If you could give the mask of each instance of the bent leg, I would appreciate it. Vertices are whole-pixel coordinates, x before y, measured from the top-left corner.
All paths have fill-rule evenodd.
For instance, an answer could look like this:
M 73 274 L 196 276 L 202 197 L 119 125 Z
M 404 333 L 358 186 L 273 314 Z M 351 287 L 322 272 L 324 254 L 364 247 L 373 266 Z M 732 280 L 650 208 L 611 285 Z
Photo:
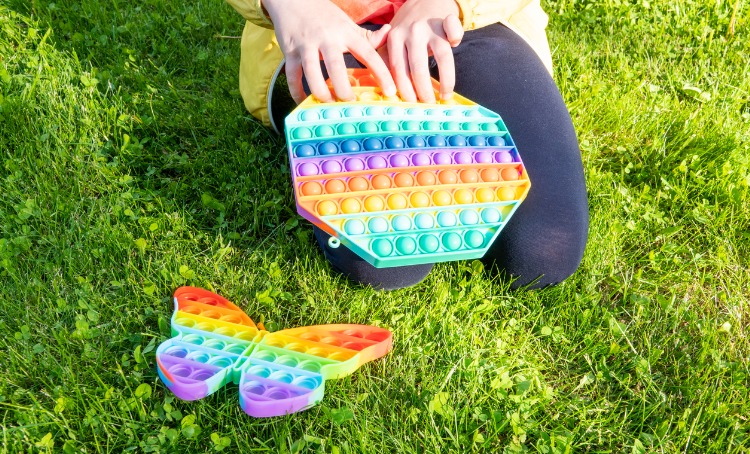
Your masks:
M 456 70 L 456 92 L 500 114 L 508 128 L 529 174 L 531 188 L 528 195 L 483 259 L 486 265 L 496 267 L 517 278 L 511 286 L 518 287 L 529 285 L 536 288 L 556 284 L 573 274 L 580 264 L 588 236 L 588 205 L 580 151 L 569 113 L 556 85 L 541 61 L 523 39 L 503 25 L 495 24 L 465 34 L 463 41 L 454 51 Z

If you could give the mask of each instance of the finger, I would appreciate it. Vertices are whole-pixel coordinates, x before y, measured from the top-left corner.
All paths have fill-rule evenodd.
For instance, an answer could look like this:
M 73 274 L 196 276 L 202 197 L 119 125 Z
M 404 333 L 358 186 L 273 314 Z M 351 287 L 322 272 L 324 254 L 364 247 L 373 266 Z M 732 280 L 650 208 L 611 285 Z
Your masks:
M 306 97 L 303 87 L 302 80 L 302 69 L 300 61 L 296 56 L 291 56 L 286 58 L 285 69 L 289 91 L 292 97 L 297 104 L 300 104 Z
M 428 62 L 428 47 L 426 43 L 418 39 L 411 39 L 406 41 L 407 47 L 410 75 L 419 100 L 428 103 L 435 103 L 435 96 L 430 77 Z M 416 32 L 412 36 L 419 36 Z
M 449 43 L 441 38 L 435 38 L 430 46 L 438 67 L 440 86 L 440 96 L 443 101 L 452 98 L 453 92 L 455 85 L 455 66 L 452 48 Z
M 409 66 L 408 62 L 407 51 L 404 43 L 400 41 L 394 40 L 392 36 L 388 42 L 388 52 L 391 71 L 401 97 L 404 101 L 411 102 L 416 102 L 417 98 L 413 88 L 411 79 L 408 70 Z
M 360 28 L 364 33 L 363 35 L 368 41 L 373 48 L 377 49 L 384 45 L 391 29 L 391 24 L 384 24 L 380 29 L 373 31 L 368 30 L 360 27 Z
M 318 50 L 314 51 L 306 51 L 302 57 L 302 65 L 307 82 L 311 92 L 320 102 L 329 102 L 333 101 L 331 93 L 323 77 L 320 62 Z
M 385 63 L 380 57 L 373 47 L 363 40 L 354 40 L 348 50 L 353 55 L 371 71 L 375 77 L 385 96 L 390 97 L 396 95 L 396 86 L 390 73 Z
M 451 46 L 451 47 L 455 47 L 459 45 L 463 37 L 464 32 L 463 27 L 459 18 L 455 15 L 451 14 L 444 19 L 443 24 L 443 29 L 445 33 L 447 39 Z
M 345 101 L 349 101 L 354 99 L 354 94 L 348 76 L 343 56 L 341 53 L 334 50 L 324 49 L 322 52 L 327 71 L 332 83 L 335 96 L 340 100 Z

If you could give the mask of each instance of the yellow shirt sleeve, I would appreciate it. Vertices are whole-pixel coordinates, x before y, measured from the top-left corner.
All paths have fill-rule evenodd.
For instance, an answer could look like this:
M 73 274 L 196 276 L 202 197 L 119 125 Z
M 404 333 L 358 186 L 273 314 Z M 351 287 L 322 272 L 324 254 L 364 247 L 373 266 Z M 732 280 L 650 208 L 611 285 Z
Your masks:
M 263 28 L 273 29 L 273 25 L 270 19 L 266 15 L 261 4 L 261 0 L 227 0 L 228 3 L 241 15 L 248 21 Z

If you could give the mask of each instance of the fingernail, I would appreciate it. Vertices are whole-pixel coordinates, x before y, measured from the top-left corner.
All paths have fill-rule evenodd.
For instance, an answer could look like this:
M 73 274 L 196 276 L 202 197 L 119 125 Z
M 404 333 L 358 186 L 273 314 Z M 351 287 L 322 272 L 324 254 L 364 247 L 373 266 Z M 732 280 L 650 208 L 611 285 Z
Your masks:
M 441 93 L 441 95 L 440 95 L 442 100 L 449 100 L 453 98 L 453 92 L 448 92 L 450 93 Z
M 388 87 L 383 90 L 384 95 L 387 97 L 392 97 L 396 95 L 397 91 L 396 87 Z

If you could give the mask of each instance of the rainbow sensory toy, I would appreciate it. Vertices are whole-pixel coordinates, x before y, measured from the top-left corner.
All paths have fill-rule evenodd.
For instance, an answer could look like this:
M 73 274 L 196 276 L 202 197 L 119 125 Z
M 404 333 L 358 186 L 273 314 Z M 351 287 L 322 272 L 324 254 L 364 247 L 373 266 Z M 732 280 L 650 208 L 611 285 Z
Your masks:
M 310 96 L 286 118 L 286 136 L 298 213 L 334 237 L 333 246 L 339 241 L 376 267 L 402 266 L 482 257 L 528 193 L 530 184 L 527 173 L 506 127 L 499 115 L 459 95 L 441 104 L 407 103 L 397 98 L 385 99 L 368 70 L 348 70 L 357 101 L 351 102 L 320 103 Z M 437 94 L 438 82 L 433 80 L 433 87 Z
M 351 374 L 363 364 L 385 355 L 392 348 L 392 334 L 388 330 L 370 326 L 343 324 L 302 327 L 271 333 L 256 324 L 239 308 L 224 298 L 206 290 L 192 287 L 180 287 L 174 294 L 175 310 L 171 322 L 173 337 L 159 345 L 156 355 L 159 377 L 177 397 L 186 400 L 197 400 L 215 392 L 230 382 L 238 384 L 240 405 L 247 414 L 257 417 L 279 416 L 303 410 L 319 402 L 323 397 L 325 380 L 338 378 Z

